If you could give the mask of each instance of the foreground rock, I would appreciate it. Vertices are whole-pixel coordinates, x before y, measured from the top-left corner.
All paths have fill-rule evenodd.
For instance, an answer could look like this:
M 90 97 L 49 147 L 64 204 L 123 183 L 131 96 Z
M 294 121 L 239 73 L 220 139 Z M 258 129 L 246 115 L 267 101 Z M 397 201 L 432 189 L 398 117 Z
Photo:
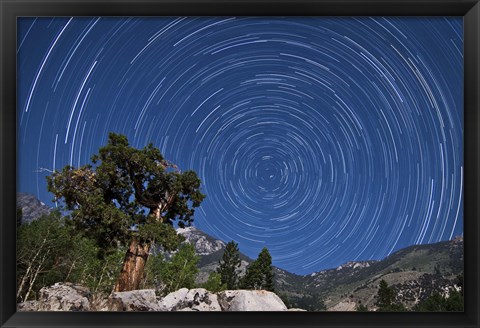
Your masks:
M 138 290 L 122 292 L 113 292 L 108 299 L 106 303 L 106 311 L 161 311 L 155 291 L 152 289 L 145 289 L 141 290 Z
M 207 289 L 199 288 L 189 290 L 185 288 L 179 290 L 169 294 L 161 300 L 160 307 L 162 311 L 220 311 L 222 310 L 218 302 L 217 295 L 209 292 Z
M 20 311 L 90 311 L 91 294 L 88 288 L 82 286 L 69 283 L 57 283 L 50 287 L 45 287 L 39 290 L 39 301 L 30 301 L 19 304 L 17 308 Z
M 218 293 L 218 300 L 223 311 L 287 311 L 287 308 L 279 296 L 272 292 L 261 290 L 228 290 Z
M 28 311 L 40 311 L 39 306 L 39 302 L 37 301 L 25 301 L 27 302 L 18 303 L 17 306 L 17 311 L 27 312 Z
M 188 289 L 182 288 L 162 298 L 157 297 L 153 289 L 136 290 L 125 292 L 114 292 L 107 298 L 100 299 L 93 297 L 88 289 L 82 286 L 66 283 L 58 283 L 50 287 L 45 287 L 40 290 L 38 301 L 30 301 L 18 304 L 17 311 L 133 311 L 137 312 L 144 311 L 287 311 L 287 308 L 283 302 L 275 293 L 262 290 L 229 290 L 214 294 L 203 288 Z M 299 311 L 302 309 L 294 309 Z

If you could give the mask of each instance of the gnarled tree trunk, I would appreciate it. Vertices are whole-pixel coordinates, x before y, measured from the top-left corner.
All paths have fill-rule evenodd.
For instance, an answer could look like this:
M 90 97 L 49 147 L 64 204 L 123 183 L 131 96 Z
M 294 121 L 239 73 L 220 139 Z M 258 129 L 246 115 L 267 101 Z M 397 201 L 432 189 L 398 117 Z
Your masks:
M 143 278 L 145 265 L 147 260 L 150 247 L 149 243 L 142 243 L 135 239 L 133 239 L 130 244 L 129 248 L 126 253 L 123 265 L 122 270 L 114 288 L 114 291 L 117 292 L 127 291 L 139 289 L 141 282 Z

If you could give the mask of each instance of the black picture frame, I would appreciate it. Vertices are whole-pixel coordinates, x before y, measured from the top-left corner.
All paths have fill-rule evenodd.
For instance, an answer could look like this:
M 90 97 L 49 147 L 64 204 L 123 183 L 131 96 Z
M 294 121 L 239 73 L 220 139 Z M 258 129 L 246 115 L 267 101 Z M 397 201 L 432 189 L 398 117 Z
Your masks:
M 480 101 L 480 76 L 479 72 L 480 52 L 480 5 L 477 0 L 299 0 L 258 0 L 113 0 L 85 1 L 75 0 L 0 0 L 1 27 L 0 62 L 1 85 L 0 132 L 1 155 L 0 160 L 0 253 L 0 327 L 188 327 L 211 326 L 234 327 L 254 326 L 290 327 L 479 327 L 480 317 L 479 256 L 480 240 L 478 203 L 479 177 Z M 189 313 L 92 313 L 16 312 L 15 289 L 15 262 L 16 165 L 16 18 L 20 16 L 229 16 L 233 15 L 278 16 L 405 16 L 464 16 L 464 218 L 465 272 L 465 311 L 461 313 L 337 313 L 329 312 L 313 313 L 307 312 Z

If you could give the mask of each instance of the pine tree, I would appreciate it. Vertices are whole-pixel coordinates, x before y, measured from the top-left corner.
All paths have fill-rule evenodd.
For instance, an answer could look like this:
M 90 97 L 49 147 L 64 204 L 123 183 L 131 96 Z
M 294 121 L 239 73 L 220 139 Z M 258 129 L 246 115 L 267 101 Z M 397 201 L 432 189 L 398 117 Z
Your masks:
M 241 261 L 239 257 L 239 252 L 238 245 L 234 241 L 230 241 L 226 246 L 222 259 L 219 263 L 220 264 L 217 271 L 220 275 L 221 279 L 221 284 L 226 284 L 227 289 L 234 289 L 238 288 L 238 269 L 241 265 Z
M 394 291 L 388 285 L 386 281 L 382 279 L 379 285 L 379 289 L 377 295 L 377 300 L 376 304 L 379 308 L 380 309 L 384 309 L 389 307 L 392 305 L 394 298 Z
M 256 289 L 254 290 L 262 289 L 262 279 L 261 272 L 259 267 L 259 263 L 255 260 L 247 267 L 245 275 L 242 279 L 241 282 L 241 288 L 244 289 Z
M 397 312 L 408 311 L 403 304 L 395 302 L 395 292 L 393 288 L 388 286 L 387 282 L 382 279 L 379 285 L 379 290 L 377 294 L 377 300 L 376 304 L 378 307 L 378 311 L 385 312 Z
M 274 274 L 272 264 L 272 258 L 267 248 L 265 248 L 267 247 L 263 248 L 258 257 L 257 262 L 259 260 L 261 273 L 263 277 L 263 289 L 274 292 Z
M 242 281 L 242 288 L 247 289 L 253 289 L 257 290 L 261 289 L 270 291 L 274 292 L 274 274 L 272 264 L 272 259 L 270 253 L 266 247 L 262 249 L 262 250 L 255 261 L 251 263 L 248 267 L 245 275 Z
M 358 304 L 356 307 L 356 311 L 359 312 L 367 312 L 369 311 L 367 306 L 363 304 Z

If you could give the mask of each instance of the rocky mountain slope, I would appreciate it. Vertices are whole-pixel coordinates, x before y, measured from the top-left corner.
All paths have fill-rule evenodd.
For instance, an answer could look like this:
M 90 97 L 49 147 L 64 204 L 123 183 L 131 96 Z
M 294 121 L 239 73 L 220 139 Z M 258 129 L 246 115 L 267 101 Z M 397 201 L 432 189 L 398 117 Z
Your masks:
M 457 275 L 463 273 L 463 237 L 457 237 L 456 239 L 432 244 L 416 245 L 402 249 L 379 261 L 354 261 L 348 262 L 336 268 L 328 269 L 302 276 L 291 273 L 280 268 L 274 267 L 276 290 L 279 295 L 293 306 L 305 308 L 304 304 L 313 302 L 319 299 L 325 303 L 327 310 L 351 311 L 355 309 L 358 304 L 364 304 L 370 309 L 375 309 L 375 297 L 377 293 L 379 283 L 382 279 L 395 289 L 397 299 L 409 308 L 436 292 L 443 294 L 448 293 L 449 288 L 454 287 Z M 185 237 L 186 241 L 194 245 L 196 252 L 200 257 L 199 272 L 196 282 L 200 284 L 206 281 L 209 274 L 217 268 L 225 249 L 226 241 L 219 240 L 194 227 L 181 228 L 176 231 Z M 50 211 L 48 207 L 31 195 L 19 194 L 17 198 L 18 206 L 22 208 L 23 215 L 22 222 L 28 222 Z M 253 260 L 240 252 L 241 264 L 241 275 L 245 272 L 246 268 Z
M 22 217 L 21 222 L 23 224 L 28 223 L 42 216 L 50 213 L 51 209 L 46 205 L 39 200 L 33 195 L 25 193 L 17 193 L 17 209 L 21 209 L 21 213 Z
M 454 286 L 456 277 L 463 272 L 463 238 L 459 237 L 451 241 L 447 241 L 431 244 L 411 246 L 400 250 L 380 261 L 368 261 L 368 265 L 351 266 L 344 266 L 334 269 L 326 270 L 306 276 L 305 287 L 309 290 L 316 290 L 325 300 L 327 308 L 331 310 L 352 310 L 360 303 L 365 305 L 371 309 L 375 309 L 375 297 L 377 293 L 379 283 L 382 279 L 395 289 L 397 299 L 409 308 L 436 292 L 443 294 L 447 293 L 449 288 Z

